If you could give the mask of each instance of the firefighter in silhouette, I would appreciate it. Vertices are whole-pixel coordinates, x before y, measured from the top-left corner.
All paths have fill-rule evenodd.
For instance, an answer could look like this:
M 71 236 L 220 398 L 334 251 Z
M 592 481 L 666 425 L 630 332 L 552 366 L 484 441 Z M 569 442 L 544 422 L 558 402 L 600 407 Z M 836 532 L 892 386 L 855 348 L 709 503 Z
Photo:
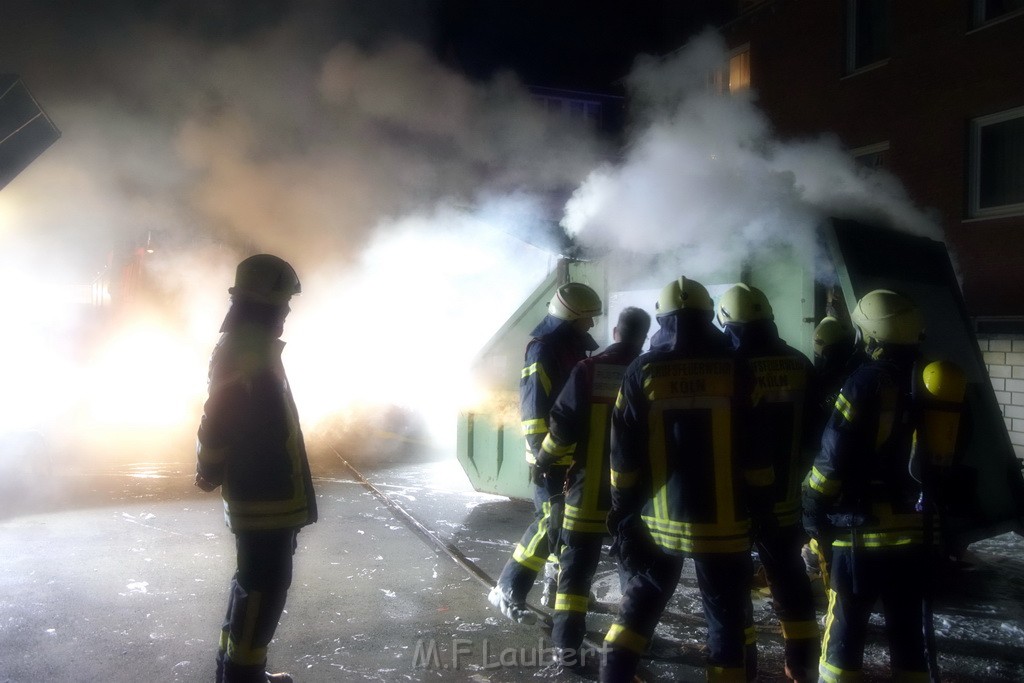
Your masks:
M 812 338 L 816 379 L 818 390 L 818 410 L 820 427 L 823 428 L 825 422 L 830 415 L 836 399 L 844 382 L 863 361 L 865 357 L 863 351 L 857 342 L 855 332 L 851 327 L 833 316 L 826 316 L 816 325 Z
M 292 577 L 293 556 L 299 529 L 317 520 L 316 504 L 300 424 L 281 359 L 284 343 L 280 340 L 290 298 L 302 290 L 293 267 L 274 255 L 258 254 L 239 263 L 234 284 L 229 290 L 232 302 L 221 328 L 222 335 L 213 352 L 209 369 L 209 395 L 198 432 L 196 485 L 206 492 L 221 486 L 227 524 L 236 537 L 237 568 L 231 583 L 228 606 L 217 655 L 217 683 L 287 683 L 293 679 L 286 673 L 266 673 L 267 651 L 283 610 Z
M 509 618 L 520 623 L 533 623 L 536 617 L 526 608 L 525 599 L 538 573 L 545 567 L 550 555 L 556 554 L 564 499 L 565 478 L 571 459 L 570 455 L 537 463 L 548 431 L 550 410 L 574 366 L 599 346 L 588 333 L 602 309 L 602 303 L 597 293 L 586 284 L 572 282 L 558 287 L 548 306 L 548 313 L 532 332 L 526 350 L 520 385 L 520 404 L 522 427 L 526 442 L 526 458 L 530 466 L 535 512 L 534 519 L 521 538 L 488 597 L 489 602 Z
M 585 631 L 591 585 L 599 563 L 603 541 L 607 534 L 606 523 L 610 502 L 609 479 L 609 437 L 611 412 L 626 368 L 641 352 L 651 325 L 650 315 L 637 307 L 628 307 L 621 312 L 613 332 L 614 343 L 600 353 L 578 362 L 550 412 L 549 431 L 543 442 L 537 463 L 541 466 L 571 458 L 566 484 L 565 504 L 561 532 L 561 548 L 552 637 L 556 649 L 557 663 L 564 667 L 584 667 L 587 658 L 581 653 Z
M 751 624 L 751 513 L 763 524 L 770 525 L 773 470 L 769 461 L 756 462 L 753 456 L 767 453 L 749 448 L 744 439 L 751 387 L 746 365 L 736 360 L 725 336 L 713 325 L 714 305 L 704 286 L 683 276 L 663 288 L 657 304 L 658 332 L 652 337 L 650 350 L 628 366 L 612 417 L 611 476 L 612 507 L 608 519 L 615 552 L 630 575 L 616 619 L 605 636 L 606 655 L 600 678 L 606 681 L 630 681 L 680 577 L 685 556 L 693 559 L 707 623 L 708 677 L 712 679 L 744 680 L 746 633 Z
M 922 614 L 929 557 L 925 547 L 926 533 L 920 501 L 923 490 L 911 467 L 916 415 L 912 397 L 924 317 L 913 302 L 895 291 L 880 289 L 866 294 L 858 303 L 851 317 L 863 337 L 867 358 L 845 382 L 837 398 L 804 492 L 804 525 L 829 564 L 829 604 L 819 670 L 820 681 L 836 681 L 860 678 L 868 619 L 876 601 L 882 600 L 893 673 L 895 680 L 927 680 L 927 662 Z
M 755 529 L 753 540 L 773 598 L 773 606 L 781 623 L 785 646 L 785 670 L 788 679 L 800 681 L 816 680 L 820 641 L 812 590 L 801 552 L 805 537 L 801 522 L 801 484 L 810 468 L 809 454 L 814 435 L 814 368 L 804 355 L 784 342 L 779 336 L 770 302 L 760 289 L 744 284 L 737 284 L 722 294 L 717 307 L 717 318 L 731 340 L 738 357 L 747 363 L 754 380 L 751 419 L 747 427 L 754 448 L 765 450 L 775 471 L 774 516 L 777 526 Z M 756 650 L 752 645 L 748 650 L 748 666 L 756 669 Z

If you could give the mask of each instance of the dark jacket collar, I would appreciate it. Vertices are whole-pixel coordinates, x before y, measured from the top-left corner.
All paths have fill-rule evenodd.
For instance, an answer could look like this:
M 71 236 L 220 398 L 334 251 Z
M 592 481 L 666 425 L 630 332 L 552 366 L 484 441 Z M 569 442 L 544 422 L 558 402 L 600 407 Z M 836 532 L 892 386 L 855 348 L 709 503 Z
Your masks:
M 564 339 L 579 346 L 589 352 L 596 350 L 599 346 L 589 333 L 581 332 L 568 321 L 560 319 L 548 314 L 533 330 L 529 335 L 536 339 L 543 338 L 552 340 L 557 339 Z
M 728 348 L 727 338 L 711 323 L 711 312 L 685 310 L 657 317 L 659 329 L 651 338 L 651 350 L 673 352 L 679 351 L 697 355 L 708 352 L 719 352 Z
M 769 320 L 760 320 L 742 324 L 726 324 L 725 332 L 734 350 L 746 356 L 766 355 L 779 350 L 782 345 L 776 324 Z

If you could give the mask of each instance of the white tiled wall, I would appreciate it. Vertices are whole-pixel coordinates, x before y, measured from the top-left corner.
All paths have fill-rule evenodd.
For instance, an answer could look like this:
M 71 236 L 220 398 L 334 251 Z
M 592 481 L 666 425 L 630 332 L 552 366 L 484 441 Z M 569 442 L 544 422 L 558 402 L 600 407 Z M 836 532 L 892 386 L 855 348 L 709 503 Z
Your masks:
M 1024 459 L 1024 337 L 995 337 L 989 338 L 979 337 L 978 339 L 995 393 L 997 401 L 1000 405 L 1009 435 L 1018 458 Z

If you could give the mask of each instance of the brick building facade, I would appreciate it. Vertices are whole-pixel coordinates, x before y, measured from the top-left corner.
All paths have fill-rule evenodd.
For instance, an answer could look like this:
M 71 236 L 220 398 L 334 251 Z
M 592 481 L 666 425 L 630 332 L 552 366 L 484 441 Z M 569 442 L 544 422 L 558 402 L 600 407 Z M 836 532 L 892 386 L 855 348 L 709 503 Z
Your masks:
M 902 181 L 913 201 L 938 216 L 961 280 L 963 292 L 1018 457 L 1024 458 L 1024 300 L 1019 285 L 1024 264 L 1024 68 L 1024 0 L 937 0 L 933 2 L 884 0 L 746 0 L 738 17 L 720 29 L 741 72 L 732 76 L 747 79 L 782 139 L 834 133 L 860 161 L 885 167 Z

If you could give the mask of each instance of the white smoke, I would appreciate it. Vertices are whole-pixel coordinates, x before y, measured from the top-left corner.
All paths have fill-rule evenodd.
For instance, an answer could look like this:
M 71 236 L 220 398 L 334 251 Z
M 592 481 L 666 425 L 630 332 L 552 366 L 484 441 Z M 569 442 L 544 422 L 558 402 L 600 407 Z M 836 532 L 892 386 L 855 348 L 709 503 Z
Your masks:
M 886 224 L 897 229 L 938 238 L 941 233 L 932 218 L 914 206 L 896 179 L 885 171 L 861 167 L 832 135 L 810 140 L 784 141 L 777 139 L 767 118 L 757 107 L 752 89 L 722 95 L 711 86 L 711 75 L 727 63 L 727 51 L 719 34 L 708 30 L 683 50 L 665 59 L 639 58 L 628 80 L 636 124 L 624 160 L 595 169 L 569 200 L 561 224 L 582 244 L 666 260 L 670 254 L 685 254 L 685 273 L 694 277 L 738 266 L 742 259 L 772 246 L 791 246 L 807 267 L 815 268 L 817 228 L 826 217 L 856 218 Z
M 681 249 L 688 264 L 709 270 L 770 244 L 791 244 L 807 259 L 814 259 L 814 226 L 826 215 L 884 217 L 901 228 L 928 233 L 933 227 L 889 175 L 859 169 L 833 139 L 780 143 L 750 93 L 722 97 L 706 90 L 706 73 L 725 62 L 721 40 L 709 33 L 669 60 L 642 59 L 628 81 L 635 125 L 622 162 L 611 164 L 609 150 L 586 128 L 546 114 L 510 73 L 473 83 L 438 62 L 422 44 L 385 29 L 384 10 L 369 24 L 346 23 L 353 38 L 340 40 L 306 6 L 230 41 L 174 30 L 163 16 L 83 27 L 37 11 L 30 26 L 15 11 L 0 23 L 1 70 L 20 74 L 64 135 L 0 194 L 0 243 L 7 291 L 23 293 L 1 355 L 19 365 L 13 403 L 0 409 L 29 428 L 54 429 L 73 451 L 117 452 L 114 436 L 139 453 L 168 448 L 187 459 L 205 388 L 205 363 L 224 312 L 235 262 L 253 250 L 276 253 L 294 264 L 304 284 L 285 329 L 286 361 L 304 422 L 330 417 L 357 402 L 386 411 L 385 402 L 422 412 L 434 434 L 454 435 L 454 411 L 475 354 L 553 265 L 549 241 L 550 197 L 575 189 L 562 224 L 582 244 L 612 249 L 617 261 L 656 262 L 678 276 Z M 142 255 L 149 286 L 125 319 L 81 305 L 74 310 L 42 295 L 75 285 L 87 300 L 92 277 L 104 270 L 115 287 L 125 254 L 148 243 L 154 253 Z M 360 16 L 355 4 L 334 3 L 350 21 Z
M 18 270 L 20 291 L 41 292 L 58 282 L 87 295 L 92 278 L 105 270 L 114 287 L 132 247 L 152 246 L 143 257 L 149 286 L 124 319 L 83 306 L 101 333 L 90 339 L 77 320 L 46 323 L 74 334 L 73 367 L 31 394 L 33 417 L 18 413 L 21 428 L 54 430 L 71 450 L 115 454 L 120 439 L 137 454 L 172 447 L 187 459 L 205 389 L 205 364 L 227 305 L 227 291 L 236 261 L 255 250 L 276 253 L 294 264 L 304 285 L 286 325 L 286 362 L 305 423 L 343 410 L 352 403 L 400 405 L 430 413 L 430 432 L 454 436 L 457 395 L 476 352 L 553 266 L 551 254 L 532 245 L 551 241 L 549 197 L 554 189 L 575 187 L 607 152 L 587 128 L 547 114 L 510 73 L 475 84 L 443 65 L 421 44 L 375 26 L 346 26 L 355 38 L 340 41 L 317 22 L 322 14 L 297 12 L 234 40 L 213 39 L 173 30 L 164 17 L 133 18 L 116 25 L 91 24 L 68 43 L 55 39 L 73 28 L 43 11 L 30 16 L 42 23 L 18 27 L 14 11 L 0 38 L 10 49 L 0 70 L 20 73 L 63 136 L 0 194 L 0 242 L 6 258 L 26 265 Z M 0 348 L 27 368 L 62 368 L 69 351 L 46 335 L 37 320 L 22 316 L 15 323 L 19 341 Z M 52 299 L 32 305 L 50 319 L 65 315 Z M 44 399 L 54 393 L 66 398 L 71 408 Z M 183 419 L 167 402 L 169 396 L 187 413 Z M 170 430 L 171 437 L 152 438 L 158 429 Z M 356 7 L 336 11 L 357 19 Z M 17 37 L 19 27 L 35 39 Z

